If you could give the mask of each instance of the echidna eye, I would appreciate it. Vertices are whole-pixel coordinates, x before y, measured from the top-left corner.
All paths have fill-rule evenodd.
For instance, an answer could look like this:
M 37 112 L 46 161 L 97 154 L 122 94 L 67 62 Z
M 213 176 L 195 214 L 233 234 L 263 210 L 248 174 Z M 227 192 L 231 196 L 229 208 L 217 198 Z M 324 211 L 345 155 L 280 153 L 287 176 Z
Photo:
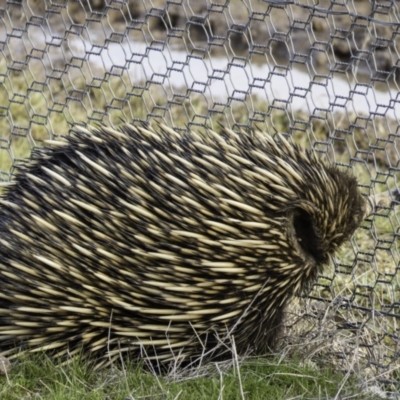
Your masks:
M 295 212 L 293 219 L 293 224 L 297 239 L 302 249 L 308 254 L 313 257 L 315 261 L 319 263 L 324 261 L 324 256 L 321 250 L 319 241 L 318 236 L 315 230 L 311 216 L 307 212 L 300 209 Z

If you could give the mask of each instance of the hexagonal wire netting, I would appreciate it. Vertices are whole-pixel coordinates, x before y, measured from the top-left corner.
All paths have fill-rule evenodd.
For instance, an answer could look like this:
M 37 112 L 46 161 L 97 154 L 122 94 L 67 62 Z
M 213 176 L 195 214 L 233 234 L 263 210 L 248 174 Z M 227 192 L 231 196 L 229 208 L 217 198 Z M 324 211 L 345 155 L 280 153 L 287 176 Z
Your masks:
M 316 0 L 287 1 L 283 0 L 205 0 L 77 1 L 55 0 L 6 0 L 0 8 L 0 179 L 9 180 L 13 167 L 23 162 L 34 146 L 40 146 L 43 140 L 67 133 L 71 123 L 102 123 L 117 126 L 121 120 L 143 122 L 161 121 L 177 129 L 226 126 L 236 130 L 254 127 L 270 132 L 284 132 L 296 142 L 312 147 L 330 161 L 356 173 L 363 191 L 372 193 L 395 187 L 400 169 L 400 135 L 398 131 L 400 116 L 399 72 L 400 58 L 400 12 L 396 1 Z M 368 383 L 376 378 L 393 389 L 399 376 L 400 342 L 400 286 L 399 217 L 393 209 L 380 208 L 359 230 L 307 296 L 295 300 L 287 315 L 284 347 L 292 350 L 300 343 L 302 353 L 316 362 L 323 357 L 344 370 L 362 371 Z

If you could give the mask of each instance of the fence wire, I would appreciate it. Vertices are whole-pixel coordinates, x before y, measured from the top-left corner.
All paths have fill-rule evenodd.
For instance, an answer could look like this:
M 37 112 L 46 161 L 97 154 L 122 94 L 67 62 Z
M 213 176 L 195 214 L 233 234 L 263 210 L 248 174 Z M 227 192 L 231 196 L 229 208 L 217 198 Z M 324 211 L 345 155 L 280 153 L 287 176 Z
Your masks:
M 140 123 L 162 122 L 179 130 L 196 129 L 207 126 L 217 129 L 220 123 L 235 130 L 256 128 L 270 132 L 284 132 L 294 141 L 313 148 L 328 160 L 355 172 L 363 192 L 372 193 L 399 187 L 400 157 L 400 94 L 399 90 L 400 64 L 400 11 L 397 1 L 315 0 L 290 1 L 280 0 L 206 0 L 143 0 L 139 1 L 99 0 L 89 1 L 3 0 L 0 5 L 0 180 L 9 180 L 15 166 L 24 162 L 33 147 L 42 145 L 44 140 L 68 133 L 68 127 L 75 123 L 119 125 L 122 120 Z M 400 354 L 400 280 L 399 217 L 394 210 L 381 208 L 356 234 L 306 296 L 296 300 L 288 312 L 284 346 L 300 350 L 317 364 L 328 359 L 338 368 L 360 372 L 367 382 L 380 381 L 389 392 L 398 393 Z

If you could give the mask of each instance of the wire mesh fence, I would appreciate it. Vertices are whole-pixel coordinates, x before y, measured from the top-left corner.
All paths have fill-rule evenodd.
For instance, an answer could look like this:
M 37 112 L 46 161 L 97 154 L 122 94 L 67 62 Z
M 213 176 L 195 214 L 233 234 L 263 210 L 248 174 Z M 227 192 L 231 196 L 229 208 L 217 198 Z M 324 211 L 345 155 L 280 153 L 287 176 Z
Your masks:
M 313 148 L 329 161 L 355 173 L 365 194 L 397 187 L 400 168 L 400 96 L 399 92 L 400 42 L 400 11 L 396 1 L 317 0 L 285 1 L 232 0 L 198 1 L 182 0 L 124 1 L 8 0 L 0 2 L 0 180 L 9 180 L 14 167 L 23 162 L 34 146 L 41 146 L 44 140 L 67 133 L 70 125 L 76 123 L 119 125 L 121 120 L 140 123 L 162 122 L 178 130 L 197 129 L 208 126 L 218 130 L 219 123 L 237 131 L 255 128 L 272 133 L 283 132 L 294 141 Z M 299 349 L 316 363 L 330 361 L 342 369 L 361 372 L 368 382 L 382 381 L 390 392 L 398 390 L 400 355 L 400 285 L 399 216 L 394 210 L 382 207 L 360 229 L 306 296 L 295 300 L 288 312 L 283 346 L 287 349 Z

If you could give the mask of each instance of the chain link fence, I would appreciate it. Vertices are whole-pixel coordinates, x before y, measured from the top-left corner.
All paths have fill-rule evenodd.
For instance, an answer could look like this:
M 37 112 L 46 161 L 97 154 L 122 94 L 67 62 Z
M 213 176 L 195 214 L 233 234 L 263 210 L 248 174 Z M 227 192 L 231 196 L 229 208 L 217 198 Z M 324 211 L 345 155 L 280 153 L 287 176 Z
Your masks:
M 221 124 L 238 131 L 256 128 L 270 132 L 283 132 L 295 142 L 315 149 L 326 159 L 354 172 L 363 192 L 372 193 L 399 187 L 400 157 L 400 88 L 400 11 L 397 1 L 315 0 L 214 0 L 136 0 L 131 1 L 113 0 L 76 1 L 58 0 L 2 0 L 0 5 L 0 180 L 9 180 L 14 167 L 23 162 L 34 146 L 41 146 L 44 140 L 67 134 L 70 125 L 76 123 L 119 125 L 121 120 L 140 123 L 162 122 L 178 130 L 197 129 L 208 126 L 218 131 Z M 383 383 L 386 390 L 399 393 L 400 367 L 400 285 L 399 216 L 395 210 L 382 208 L 362 226 L 305 298 L 296 299 L 288 312 L 282 349 L 299 352 L 317 365 L 328 360 L 337 368 L 360 373 L 367 384 Z

